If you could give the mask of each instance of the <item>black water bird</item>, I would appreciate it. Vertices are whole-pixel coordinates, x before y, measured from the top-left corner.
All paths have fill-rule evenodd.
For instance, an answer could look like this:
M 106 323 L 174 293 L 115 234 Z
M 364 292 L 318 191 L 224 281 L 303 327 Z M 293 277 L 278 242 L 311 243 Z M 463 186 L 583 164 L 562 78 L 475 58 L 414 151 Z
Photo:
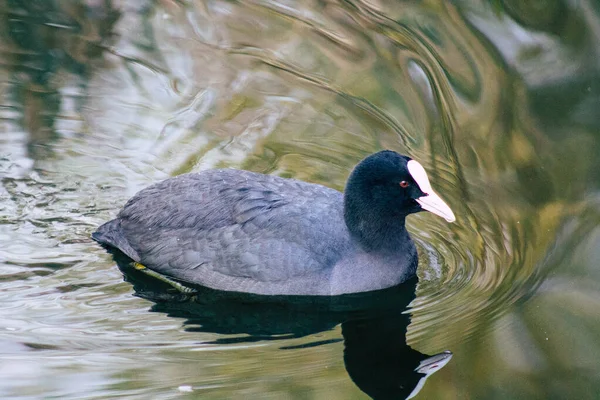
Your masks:
M 111 251 L 119 251 L 128 257 L 137 269 L 168 283 L 185 293 L 199 286 L 220 290 L 268 295 L 315 295 L 328 296 L 377 290 L 395 286 L 415 276 L 417 265 L 416 248 L 405 227 L 405 219 L 409 214 L 426 210 L 443 217 L 450 222 L 456 220 L 452 211 L 432 189 L 424 168 L 416 161 L 392 151 L 381 151 L 367 157 L 356 166 L 348 179 L 344 193 L 316 184 L 233 169 L 210 170 L 177 176 L 146 188 L 130 199 L 116 218 L 99 227 L 91 237 Z

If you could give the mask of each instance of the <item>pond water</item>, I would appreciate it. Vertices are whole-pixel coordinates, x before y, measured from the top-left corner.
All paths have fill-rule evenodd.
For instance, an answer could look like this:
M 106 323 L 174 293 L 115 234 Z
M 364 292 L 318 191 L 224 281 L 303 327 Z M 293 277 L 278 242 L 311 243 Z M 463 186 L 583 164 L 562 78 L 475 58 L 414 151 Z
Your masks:
M 593 0 L 567 1 L 325 1 L 44 0 L 8 0 L 0 3 L 0 398 L 31 399 L 177 398 L 368 399 L 368 385 L 378 385 L 394 363 L 377 364 L 385 352 L 400 360 L 452 351 L 453 359 L 428 379 L 416 399 L 600 399 L 600 60 L 600 3 Z M 400 312 L 409 300 L 385 293 L 385 307 L 397 310 L 395 321 L 370 314 L 366 324 L 345 324 L 313 304 L 292 312 L 277 305 L 259 310 L 220 303 L 200 310 L 200 317 L 137 297 L 109 255 L 89 238 L 98 225 L 114 217 L 126 200 L 143 187 L 170 176 L 215 167 L 233 167 L 316 182 L 341 190 L 352 167 L 365 155 L 387 147 L 419 160 L 458 218 L 454 225 L 422 212 L 407 219 L 420 252 L 419 282 L 407 315 Z

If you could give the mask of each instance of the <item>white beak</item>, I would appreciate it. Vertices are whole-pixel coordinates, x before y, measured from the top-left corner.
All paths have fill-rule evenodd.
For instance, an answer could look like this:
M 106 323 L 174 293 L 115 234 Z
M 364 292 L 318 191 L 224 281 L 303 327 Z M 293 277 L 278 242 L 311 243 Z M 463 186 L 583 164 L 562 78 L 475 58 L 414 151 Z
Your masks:
M 438 371 L 442 368 L 449 362 L 453 355 L 450 351 L 445 351 L 445 352 L 437 354 L 426 359 L 422 361 L 419 366 L 414 370 L 418 372 L 425 375 L 418 383 L 415 388 L 411 393 L 405 400 L 408 400 L 416 396 L 421 390 L 424 386 L 425 382 L 429 376 Z
M 423 209 L 442 217 L 449 222 L 453 222 L 456 220 L 455 216 L 450 208 L 432 189 L 427 175 L 421 164 L 414 160 L 410 160 L 407 165 L 409 172 L 421 190 L 421 191 L 427 195 L 416 199 L 417 202 Z

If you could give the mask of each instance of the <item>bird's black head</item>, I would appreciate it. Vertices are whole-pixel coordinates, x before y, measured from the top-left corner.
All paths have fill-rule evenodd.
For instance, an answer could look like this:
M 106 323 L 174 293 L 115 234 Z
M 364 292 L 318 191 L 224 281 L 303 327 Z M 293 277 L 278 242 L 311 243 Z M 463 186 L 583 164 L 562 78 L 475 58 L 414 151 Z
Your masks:
M 405 217 L 409 214 L 425 210 L 432 212 L 445 218 L 450 222 L 454 221 L 454 215 L 450 209 L 432 189 L 425 171 L 419 162 L 395 152 L 386 150 L 370 155 L 359 163 L 352 172 L 346 185 L 344 210 L 346 223 L 352 235 L 356 237 L 361 241 L 376 241 L 393 240 L 392 236 L 400 230 L 404 230 Z

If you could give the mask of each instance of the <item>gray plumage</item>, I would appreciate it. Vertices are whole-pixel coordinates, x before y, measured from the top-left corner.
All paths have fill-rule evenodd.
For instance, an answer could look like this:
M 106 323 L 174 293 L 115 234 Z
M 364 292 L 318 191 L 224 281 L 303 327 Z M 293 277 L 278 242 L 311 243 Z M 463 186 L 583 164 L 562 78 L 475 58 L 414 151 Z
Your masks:
M 409 196 L 396 193 L 397 179 L 411 179 L 405 168 L 407 158 L 392 152 L 380 152 L 391 153 L 393 172 L 355 169 L 353 175 L 354 187 L 347 186 L 346 195 L 321 185 L 238 170 L 212 170 L 178 176 L 148 187 L 130 199 L 116 218 L 99 227 L 92 237 L 106 247 L 117 248 L 133 260 L 156 272 L 177 280 L 222 290 L 274 295 L 332 295 L 381 289 L 398 284 L 415 275 L 417 264 L 416 249 L 404 226 L 405 215 L 418 211 Z M 388 172 L 395 186 L 380 185 L 371 181 L 374 175 L 378 181 Z M 384 201 L 379 197 L 389 191 L 389 196 L 399 196 L 398 200 Z

